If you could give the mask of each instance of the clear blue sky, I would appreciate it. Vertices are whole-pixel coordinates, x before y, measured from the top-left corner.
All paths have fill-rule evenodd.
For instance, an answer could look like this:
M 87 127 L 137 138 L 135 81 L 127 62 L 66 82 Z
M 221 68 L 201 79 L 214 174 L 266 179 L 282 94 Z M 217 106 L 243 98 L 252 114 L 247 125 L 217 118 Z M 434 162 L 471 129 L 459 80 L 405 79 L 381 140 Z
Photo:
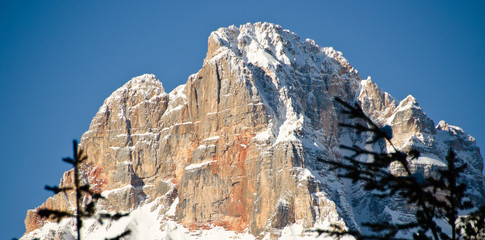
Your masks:
M 0 196 L 0 239 L 19 238 L 24 231 L 23 221 L 27 210 L 40 205 L 50 194 L 42 189 L 45 184 L 55 185 L 69 166 L 60 159 L 72 155 L 71 140 L 80 138 L 105 98 L 132 77 L 145 73 L 155 73 L 168 91 L 186 82 L 187 77 L 201 67 L 207 48 L 207 39 L 211 31 L 221 27 L 259 21 L 273 22 L 298 34 L 302 39 L 312 38 L 321 46 L 332 46 L 341 52 L 365 79 L 369 74 L 377 84 L 399 100 L 410 94 L 416 97 L 424 110 L 436 123 L 443 118 L 452 125 L 457 125 L 476 138 L 481 148 L 485 147 L 484 109 L 485 77 L 485 7 L 483 1 L 319 1 L 208 1 L 178 1 L 174 4 L 163 1 L 86 0 L 82 1 L 59 0 L 55 1 L 0 0 L 0 7 L 0 148 L 1 154 L 0 181 L 3 185 Z

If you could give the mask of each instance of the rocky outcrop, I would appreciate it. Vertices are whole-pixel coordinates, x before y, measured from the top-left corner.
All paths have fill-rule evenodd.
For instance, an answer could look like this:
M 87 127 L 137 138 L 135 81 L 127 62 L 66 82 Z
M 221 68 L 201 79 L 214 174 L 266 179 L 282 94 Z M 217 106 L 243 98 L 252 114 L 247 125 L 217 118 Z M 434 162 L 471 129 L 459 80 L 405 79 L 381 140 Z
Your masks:
M 450 148 L 457 154 L 460 164 L 466 163 L 467 167 L 462 180 L 468 185 L 467 197 L 478 205 L 484 202 L 484 185 L 482 172 L 483 168 L 483 160 L 474 138 L 465 133 L 461 128 L 449 125 L 442 121 L 436 126 L 420 107 L 416 99 L 411 94 L 396 105 L 396 100 L 387 93 L 378 88 L 378 86 L 369 79 L 360 82 L 362 86 L 359 99 L 365 112 L 377 123 L 382 126 L 389 125 L 392 129 L 393 135 L 392 142 L 399 150 L 407 152 L 413 149 L 418 150 L 421 154 L 419 158 L 410 161 L 411 172 L 419 172 L 424 175 L 436 175 L 437 171 L 445 167 L 445 159 Z M 413 216 L 413 212 L 409 209 L 404 208 L 405 203 L 395 199 L 391 201 L 383 201 L 362 190 L 359 184 L 350 187 L 350 197 L 354 211 L 358 213 L 356 218 L 363 218 L 367 221 L 387 219 L 391 221 L 409 221 Z M 394 174 L 401 175 L 405 172 L 400 164 L 392 163 L 389 170 Z M 382 151 L 394 152 L 393 148 L 388 144 L 376 147 Z M 355 141 L 356 144 L 365 145 L 360 141 Z
M 234 27 L 222 28 L 209 35 L 207 56 L 200 71 L 190 76 L 186 84 L 166 93 L 160 81 L 153 75 L 146 74 L 132 79 L 106 99 L 93 119 L 89 129 L 82 137 L 81 145 L 88 155 L 88 161 L 83 167 L 83 178 L 107 198 L 100 202 L 100 209 L 106 211 L 139 211 L 143 206 L 151 204 L 161 218 L 156 224 L 165 232 L 175 231 L 166 222 L 171 221 L 192 231 L 221 227 L 228 231 L 249 233 L 253 236 L 275 238 L 285 234 L 286 227 L 296 224 L 304 229 L 337 225 L 343 228 L 359 229 L 359 219 L 356 211 L 366 205 L 355 201 L 360 191 L 347 192 L 344 182 L 324 165 L 317 161 L 317 157 L 339 159 L 343 156 L 338 146 L 344 138 L 356 143 L 362 142 L 361 137 L 338 128 L 338 122 L 346 121 L 333 97 L 338 96 L 346 101 L 361 103 L 365 111 L 380 124 L 392 125 L 397 146 L 404 148 L 421 144 L 428 146 L 423 150 L 440 149 L 436 144 L 446 143 L 437 135 L 447 132 L 453 133 L 457 131 L 440 123 L 437 131 L 412 96 L 396 104 L 396 100 L 378 88 L 370 79 L 361 81 L 357 72 L 340 53 L 331 48 L 321 48 L 311 40 L 301 41 L 297 35 L 274 24 L 257 23 Z M 461 132 L 458 137 L 450 136 L 448 143 L 458 141 L 467 146 L 462 154 L 472 154 L 465 161 L 473 162 L 473 166 L 481 169 L 481 155 L 471 139 Z M 46 223 L 38 219 L 35 210 L 30 210 L 26 219 L 27 234 L 24 239 L 41 234 Z M 42 206 L 59 209 L 72 209 L 72 196 L 55 195 Z M 483 197 L 483 184 L 474 186 L 476 198 Z M 60 185 L 68 185 L 72 176 L 65 174 Z M 481 183 L 481 173 L 472 170 L 472 175 Z M 368 196 L 363 196 L 364 202 L 374 201 Z M 372 209 L 378 215 L 382 206 Z M 435 155 L 438 162 L 442 155 Z M 93 222 L 92 229 L 98 229 Z

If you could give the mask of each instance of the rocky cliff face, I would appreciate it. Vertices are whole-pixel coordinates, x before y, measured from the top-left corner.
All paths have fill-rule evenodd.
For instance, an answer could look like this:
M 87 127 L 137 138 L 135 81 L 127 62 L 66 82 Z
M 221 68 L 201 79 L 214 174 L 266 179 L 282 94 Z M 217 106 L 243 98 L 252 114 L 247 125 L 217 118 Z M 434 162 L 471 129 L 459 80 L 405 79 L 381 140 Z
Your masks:
M 88 161 L 83 167 L 83 180 L 88 182 L 107 198 L 100 203 L 100 210 L 133 212 L 126 220 L 102 227 L 91 221 L 83 231 L 93 239 L 121 228 L 133 228 L 131 239 L 156 239 L 211 238 L 218 236 L 248 238 L 276 238 L 283 236 L 305 237 L 304 229 L 334 225 L 357 230 L 364 217 L 405 212 L 396 202 L 378 202 L 356 185 L 350 186 L 324 165 L 316 161 L 317 157 L 340 159 L 343 155 L 338 147 L 339 143 L 362 144 L 366 140 L 338 127 L 338 122 L 349 121 L 339 112 L 340 106 L 332 100 L 337 96 L 349 102 L 359 102 L 367 113 L 380 124 L 390 124 L 394 132 L 393 142 L 401 149 L 417 147 L 425 154 L 415 162 L 416 170 L 430 171 L 442 165 L 448 146 L 454 147 L 461 159 L 469 164 L 468 174 L 472 182 L 471 196 L 479 202 L 483 197 L 482 158 L 473 138 L 467 135 L 460 129 L 441 122 L 435 127 L 411 95 L 399 102 L 377 87 L 370 79 L 362 80 L 340 53 L 331 48 L 321 48 L 311 40 L 301 41 L 297 35 L 276 25 L 265 23 L 257 23 L 219 29 L 211 34 L 208 41 L 208 51 L 202 69 L 189 77 L 186 84 L 166 93 L 160 81 L 153 75 L 146 74 L 132 79 L 106 99 L 81 139 L 81 144 L 88 156 Z M 35 210 L 29 210 L 25 221 L 27 232 L 22 239 L 30 239 L 37 236 L 59 238 L 72 236 L 73 226 L 72 221 L 66 220 L 57 225 L 39 220 Z M 73 196 L 58 194 L 47 200 L 42 207 L 69 209 L 73 207 Z M 65 172 L 60 185 L 69 185 L 72 181 L 72 172 Z M 137 224 L 142 219 L 150 222 Z M 152 230 L 145 232 L 148 224 Z

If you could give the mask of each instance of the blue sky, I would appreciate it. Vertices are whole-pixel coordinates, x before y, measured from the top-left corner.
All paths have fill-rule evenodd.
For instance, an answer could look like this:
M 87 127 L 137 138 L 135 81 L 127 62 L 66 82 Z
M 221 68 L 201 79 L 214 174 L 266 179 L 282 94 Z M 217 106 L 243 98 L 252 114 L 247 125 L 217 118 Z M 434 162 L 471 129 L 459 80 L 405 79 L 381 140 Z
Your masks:
M 40 205 L 50 194 L 43 190 L 44 184 L 55 185 L 69 166 L 60 159 L 72 155 L 71 139 L 79 139 L 88 128 L 92 118 L 108 95 L 133 77 L 145 73 L 154 73 L 162 82 L 167 91 L 185 83 L 189 75 L 198 71 L 202 64 L 207 48 L 207 39 L 211 31 L 221 27 L 260 21 L 274 22 L 298 34 L 302 39 L 312 38 L 321 46 L 332 46 L 343 54 L 365 79 L 368 75 L 383 89 L 400 100 L 410 94 L 415 96 L 423 109 L 436 123 L 442 119 L 453 125 L 457 125 L 476 138 L 479 145 L 485 150 L 484 105 L 485 71 L 485 6 L 483 1 L 254 1 L 179 1 L 172 3 L 145 0 L 141 1 L 110 0 L 100 1 L 17 1 L 0 0 L 0 121 L 0 149 L 1 153 L 0 181 L 3 185 L 0 197 L 0 234 L 2 238 L 20 237 L 24 230 L 23 222 L 27 210 Z

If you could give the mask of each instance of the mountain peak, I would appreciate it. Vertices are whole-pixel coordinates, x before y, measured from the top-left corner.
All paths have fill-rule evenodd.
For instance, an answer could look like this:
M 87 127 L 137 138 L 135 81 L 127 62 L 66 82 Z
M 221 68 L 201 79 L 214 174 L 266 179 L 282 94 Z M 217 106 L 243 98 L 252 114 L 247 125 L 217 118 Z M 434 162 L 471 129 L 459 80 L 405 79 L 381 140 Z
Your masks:
M 164 93 L 165 91 L 161 82 L 154 74 L 142 74 L 142 75 L 134 77 L 120 88 L 121 89 L 127 88 L 128 89 L 134 89 L 151 87 L 155 87 L 161 89 Z
M 162 238 L 187 239 L 230 239 L 211 234 L 217 231 L 244 239 L 268 239 L 292 237 L 296 239 L 314 238 L 306 229 L 336 226 L 342 229 L 358 230 L 363 216 L 392 219 L 387 209 L 394 215 L 407 212 L 404 203 L 378 201 L 357 185 L 349 188 L 336 173 L 320 162 L 317 158 L 341 160 L 345 155 L 338 146 L 342 144 L 368 147 L 366 137 L 341 128 L 338 123 L 355 121 L 341 114 L 341 106 L 333 100 L 338 97 L 351 104 L 360 104 L 370 117 L 392 128 L 396 147 L 420 147 L 422 153 L 436 160 L 445 158 L 439 148 L 450 143 L 465 147 L 456 150 L 459 156 L 471 156 L 465 160 L 478 171 L 470 171 L 470 175 L 482 180 L 480 152 L 469 139 L 434 129 L 434 124 L 423 112 L 413 97 L 407 97 L 397 106 L 394 98 L 382 90 L 369 79 L 361 82 L 356 70 L 351 66 L 338 50 L 320 47 L 312 40 L 302 41 L 295 33 L 270 23 L 247 24 L 222 28 L 210 33 L 207 56 L 201 69 L 189 77 L 187 82 L 167 94 L 155 75 L 147 74 L 133 78 L 108 97 L 94 118 L 89 129 L 81 139 L 82 146 L 88 156 L 83 176 L 107 198 L 100 202 L 103 211 L 132 211 L 128 219 L 122 221 L 123 228 L 133 228 L 130 238 L 145 239 L 143 227 L 157 230 L 156 235 Z M 65 234 L 74 225 L 67 222 L 52 232 L 47 222 L 32 225 L 24 239 L 36 237 L 53 238 L 52 234 Z M 72 206 L 73 199 L 58 195 L 50 204 L 56 209 Z M 86 225 L 86 236 L 104 233 L 108 227 L 98 225 L 94 221 Z M 473 186 L 475 199 L 483 199 L 481 180 Z M 30 211 L 25 223 L 37 223 L 36 211 Z M 147 215 L 152 216 L 147 224 L 138 224 L 141 218 L 145 219 Z M 387 150 L 376 142 L 375 149 Z M 71 179 L 66 177 L 61 182 L 67 185 Z
M 120 99 L 129 95 L 144 97 L 149 97 L 155 94 L 155 95 L 166 94 L 162 84 L 154 74 L 145 74 L 138 76 L 134 77 L 114 92 L 105 100 L 105 105 L 113 101 L 117 101 L 117 99 Z
M 328 70 L 328 68 L 337 69 L 341 67 L 349 68 L 353 73 L 357 75 L 357 71 L 351 67 L 347 60 L 343 56 L 342 52 L 336 50 L 331 47 L 320 47 L 313 40 L 309 39 L 302 41 L 298 35 L 288 30 L 284 29 L 279 25 L 265 22 L 262 23 L 258 22 L 253 24 L 247 23 L 238 27 L 233 25 L 225 28 L 220 28 L 216 31 L 212 32 L 209 38 L 209 46 L 206 60 L 216 59 L 224 52 L 228 51 L 247 62 L 262 68 L 275 69 L 280 65 L 284 65 L 291 66 L 295 68 L 312 68 L 321 71 Z

